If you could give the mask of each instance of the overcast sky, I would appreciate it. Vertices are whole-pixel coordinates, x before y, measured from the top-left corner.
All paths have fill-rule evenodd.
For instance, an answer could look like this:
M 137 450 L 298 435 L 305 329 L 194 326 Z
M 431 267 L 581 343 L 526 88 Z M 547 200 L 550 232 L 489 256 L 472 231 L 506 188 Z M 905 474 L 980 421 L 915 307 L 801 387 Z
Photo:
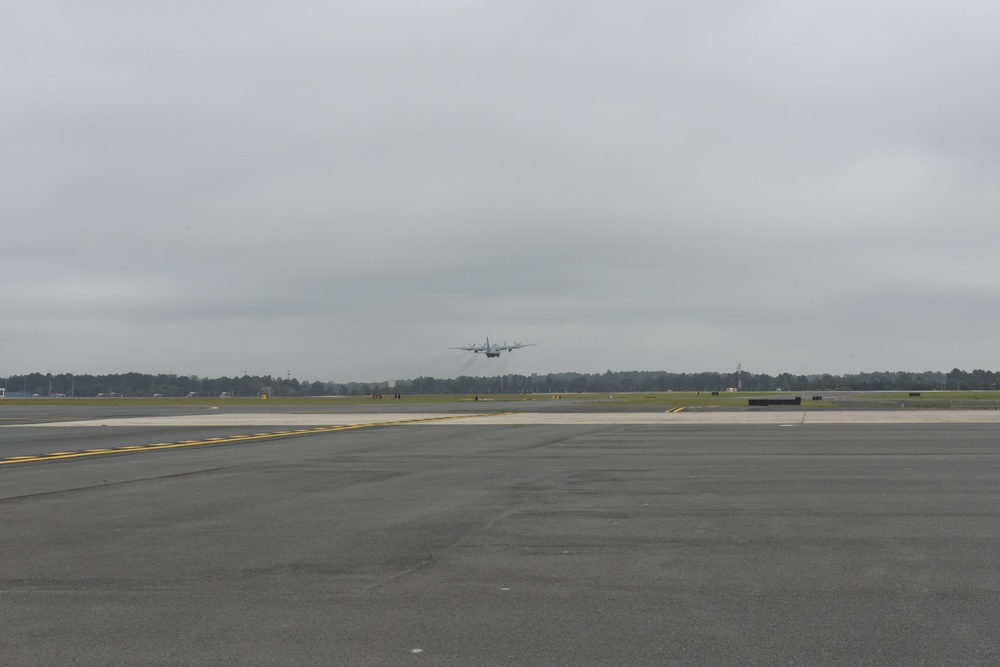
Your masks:
M 995 1 L 815 2 L 805 0 L 676 2 L 499 1 L 345 2 L 98 2 L 7 2 L 0 28 L 0 309 L 3 325 L 0 377 L 28 372 L 268 374 L 337 382 L 510 373 L 625 370 L 784 372 L 800 373 L 1000 369 L 1000 7 Z M 489 340 L 538 343 L 495 360 L 447 349 Z

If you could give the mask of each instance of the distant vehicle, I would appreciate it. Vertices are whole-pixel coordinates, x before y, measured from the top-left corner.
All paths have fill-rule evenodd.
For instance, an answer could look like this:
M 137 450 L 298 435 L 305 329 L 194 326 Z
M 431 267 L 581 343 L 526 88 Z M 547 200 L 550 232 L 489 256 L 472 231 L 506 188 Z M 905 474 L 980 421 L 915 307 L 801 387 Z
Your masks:
M 507 345 L 506 342 L 502 345 L 498 344 L 490 344 L 488 336 L 485 345 L 479 345 L 471 344 L 465 347 L 453 347 L 448 349 L 453 349 L 473 352 L 474 354 L 483 353 L 489 358 L 499 357 L 502 352 L 507 351 L 511 351 L 528 346 L 538 345 L 536 344 L 524 344 L 515 342 L 513 345 Z
M 61 398 L 63 398 L 67 396 L 63 393 L 55 393 L 57 394 L 52 394 L 52 397 Z
M 186 397 L 189 398 L 197 397 L 197 393 L 195 392 L 189 392 Z
M 228 398 L 230 397 L 230 393 L 228 392 L 221 392 L 219 396 L 219 398 Z
M 159 398 L 163 397 L 163 394 L 159 393 L 152 394 L 154 398 Z

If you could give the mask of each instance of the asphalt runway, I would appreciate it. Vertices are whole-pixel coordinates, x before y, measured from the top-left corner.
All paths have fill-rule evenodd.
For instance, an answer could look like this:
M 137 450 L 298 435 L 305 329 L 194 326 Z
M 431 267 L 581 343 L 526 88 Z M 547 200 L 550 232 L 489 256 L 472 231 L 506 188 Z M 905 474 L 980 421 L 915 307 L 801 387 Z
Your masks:
M 757 664 L 988 665 L 1000 661 L 996 628 L 1000 615 L 1000 422 L 933 421 L 816 423 L 787 417 L 774 422 L 698 423 L 671 415 L 651 424 L 629 415 L 524 417 L 412 412 L 354 415 L 343 411 L 318 418 L 276 413 L 243 428 L 204 414 L 100 415 L 87 426 L 70 419 L 13 417 L 0 432 L 0 506 L 0 665 L 570 665 Z M 92 451 L 83 457 L 18 462 L 11 457 Z

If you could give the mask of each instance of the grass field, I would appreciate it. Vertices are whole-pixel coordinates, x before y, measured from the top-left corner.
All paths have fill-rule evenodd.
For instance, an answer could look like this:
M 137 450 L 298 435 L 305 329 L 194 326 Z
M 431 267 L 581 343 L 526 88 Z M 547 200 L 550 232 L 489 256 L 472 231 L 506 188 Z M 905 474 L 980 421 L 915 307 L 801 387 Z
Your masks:
M 123 406 L 240 406 L 293 405 L 302 407 L 336 405 L 384 405 L 387 409 L 393 404 L 438 404 L 474 402 L 478 399 L 485 407 L 494 402 L 522 402 L 524 410 L 532 410 L 532 404 L 560 402 L 567 408 L 573 403 L 595 404 L 609 410 L 660 410 L 676 408 L 695 409 L 730 409 L 747 407 L 749 398 L 802 396 L 801 405 L 790 409 L 997 409 L 1000 404 L 1000 391 L 932 391 L 913 396 L 908 392 L 779 392 L 749 392 L 712 394 L 708 392 L 669 392 L 594 394 L 510 394 L 466 395 L 404 395 L 398 400 L 388 393 L 379 400 L 369 396 L 329 397 L 273 397 L 266 401 L 256 398 L 229 397 L 161 398 L 142 397 L 90 398 L 1 398 L 0 405 L 45 405 L 80 406 L 108 404 Z

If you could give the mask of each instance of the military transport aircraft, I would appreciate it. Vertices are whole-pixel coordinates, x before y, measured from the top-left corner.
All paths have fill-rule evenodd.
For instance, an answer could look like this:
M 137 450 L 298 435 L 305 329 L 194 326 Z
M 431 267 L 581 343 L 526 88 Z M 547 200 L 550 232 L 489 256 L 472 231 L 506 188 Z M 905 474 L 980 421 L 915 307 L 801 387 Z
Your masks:
M 523 347 L 536 345 L 538 344 L 525 344 L 516 342 L 512 345 L 507 345 L 506 342 L 502 345 L 498 344 L 491 344 L 487 336 L 485 345 L 479 345 L 471 344 L 465 347 L 453 347 L 448 349 L 454 349 L 473 352 L 474 354 L 485 353 L 486 357 L 499 357 L 501 352 L 519 349 Z

